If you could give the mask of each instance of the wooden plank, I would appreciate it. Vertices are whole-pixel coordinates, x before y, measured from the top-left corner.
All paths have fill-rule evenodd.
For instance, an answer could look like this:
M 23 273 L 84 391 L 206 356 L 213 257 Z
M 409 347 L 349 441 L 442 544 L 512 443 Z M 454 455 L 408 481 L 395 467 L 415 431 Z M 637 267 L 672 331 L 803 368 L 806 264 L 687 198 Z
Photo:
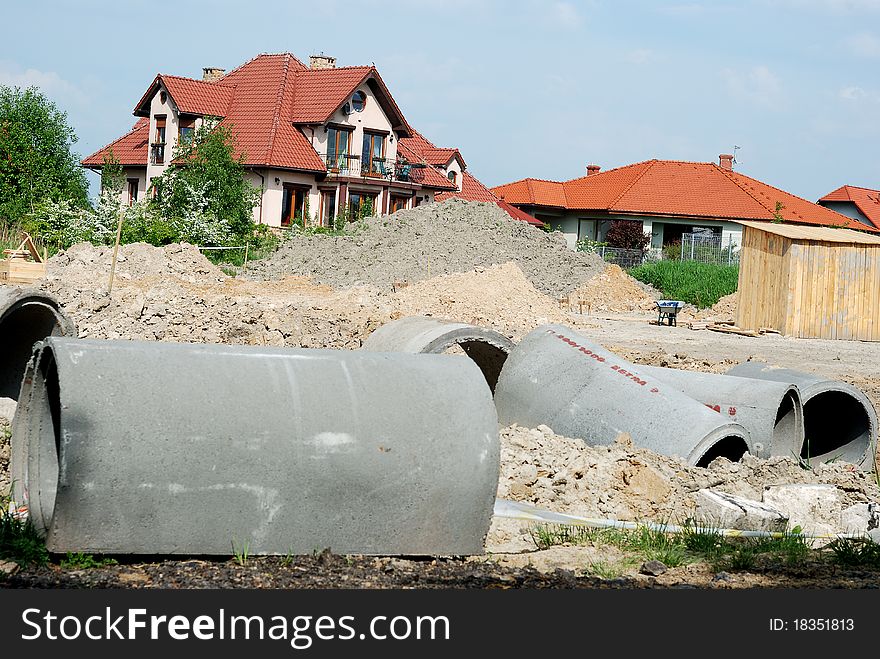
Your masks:
M 755 330 L 744 329 L 739 327 L 726 325 L 719 325 L 711 324 L 706 329 L 717 332 L 741 335 L 745 336 L 756 337 L 760 336 L 759 331 Z
M 869 334 L 870 340 L 880 340 L 880 283 L 880 255 L 880 250 L 873 248 L 869 248 L 868 253 L 869 254 L 868 261 L 870 264 L 866 270 L 866 283 L 869 288 L 870 296 L 870 311 Z

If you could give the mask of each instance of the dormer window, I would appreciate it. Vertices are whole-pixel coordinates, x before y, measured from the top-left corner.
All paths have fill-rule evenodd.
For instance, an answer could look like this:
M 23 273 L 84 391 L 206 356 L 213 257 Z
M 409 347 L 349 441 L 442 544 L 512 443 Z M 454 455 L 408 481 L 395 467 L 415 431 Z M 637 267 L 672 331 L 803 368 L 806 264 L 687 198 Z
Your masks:
M 450 182 L 457 186 L 457 174 L 454 170 L 447 172 L 447 177 Z
M 356 112 L 360 112 L 364 109 L 366 102 L 366 94 L 361 91 L 356 91 L 353 95 L 351 101 L 351 106 L 352 110 Z

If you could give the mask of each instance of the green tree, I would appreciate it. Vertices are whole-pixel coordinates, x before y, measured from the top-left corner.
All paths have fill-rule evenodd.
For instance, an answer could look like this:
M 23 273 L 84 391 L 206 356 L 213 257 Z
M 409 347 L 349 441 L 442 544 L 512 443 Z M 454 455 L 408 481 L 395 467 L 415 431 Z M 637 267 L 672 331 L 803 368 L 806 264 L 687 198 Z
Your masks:
M 178 229 L 179 238 L 202 244 L 221 244 L 233 237 L 246 238 L 252 234 L 254 227 L 252 212 L 259 199 L 259 191 L 245 179 L 244 155 L 235 156 L 235 140 L 232 128 L 207 118 L 190 142 L 178 146 L 170 166 L 161 176 L 153 179 L 156 195 L 152 205 L 165 220 Z
M 71 149 L 77 138 L 73 130 L 67 123 L 67 116 L 36 88 L 29 88 L 23 91 L 19 88 L 0 85 L 0 221 L 15 223 L 36 210 L 39 204 L 45 202 L 61 203 L 66 202 L 75 208 L 88 208 L 88 184 L 84 173 L 79 164 L 79 158 Z
M 101 195 L 107 194 L 118 197 L 121 193 L 125 184 L 125 176 L 123 167 L 115 156 L 111 148 L 104 156 L 103 165 L 101 171 Z

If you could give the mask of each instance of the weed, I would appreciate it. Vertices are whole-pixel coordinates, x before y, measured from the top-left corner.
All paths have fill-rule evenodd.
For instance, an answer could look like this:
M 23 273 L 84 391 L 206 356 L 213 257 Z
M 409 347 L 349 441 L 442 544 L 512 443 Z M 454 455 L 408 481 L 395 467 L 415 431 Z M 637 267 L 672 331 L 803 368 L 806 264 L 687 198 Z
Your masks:
M 242 567 L 246 565 L 249 557 L 249 543 L 245 542 L 243 546 L 240 550 L 237 550 L 234 541 L 232 541 L 232 549 L 233 555 L 235 559 L 238 563 Z
M 831 552 L 831 560 L 835 563 L 845 566 L 874 567 L 880 568 L 880 546 L 869 538 L 838 538 L 827 545 L 826 549 Z
M 599 537 L 600 531 L 583 526 L 549 525 L 537 525 L 529 528 L 530 537 L 538 549 L 546 549 L 553 546 L 569 544 L 580 545 L 593 542 Z
M 294 557 L 292 551 L 288 551 L 288 552 L 281 560 L 281 564 L 285 567 L 289 567 L 293 562 Z
M 90 569 L 119 564 L 114 558 L 96 558 L 94 555 L 81 552 L 74 553 L 72 552 L 67 552 L 66 557 L 60 561 L 60 567 L 64 569 Z
M 614 563 L 600 561 L 589 563 L 586 572 L 604 579 L 614 579 L 622 576 L 628 564 Z
M 21 565 L 43 565 L 48 563 L 49 556 L 45 546 L 44 539 L 29 520 L 17 519 L 7 511 L 8 502 L 4 497 L 0 497 L 0 506 L 2 510 L 0 514 L 0 559 L 11 560 Z

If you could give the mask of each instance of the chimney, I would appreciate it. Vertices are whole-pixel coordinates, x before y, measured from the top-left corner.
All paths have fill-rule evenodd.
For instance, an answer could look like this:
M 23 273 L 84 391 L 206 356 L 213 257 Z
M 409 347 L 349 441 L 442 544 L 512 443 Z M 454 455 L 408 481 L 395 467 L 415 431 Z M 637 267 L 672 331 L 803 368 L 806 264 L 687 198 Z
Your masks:
M 212 82 L 217 80 L 222 77 L 225 73 L 225 69 L 221 68 L 211 67 L 203 67 L 203 76 L 202 80 L 206 82 Z
M 733 170 L 733 160 L 734 156 L 730 154 L 719 154 L 719 165 L 722 169 L 729 170 Z
M 586 168 L 586 175 L 588 176 L 593 175 L 599 173 L 601 166 L 594 164 L 588 164 Z
M 322 54 L 316 55 L 311 55 L 309 58 L 309 67 L 314 70 L 319 69 L 336 69 L 336 58 Z

